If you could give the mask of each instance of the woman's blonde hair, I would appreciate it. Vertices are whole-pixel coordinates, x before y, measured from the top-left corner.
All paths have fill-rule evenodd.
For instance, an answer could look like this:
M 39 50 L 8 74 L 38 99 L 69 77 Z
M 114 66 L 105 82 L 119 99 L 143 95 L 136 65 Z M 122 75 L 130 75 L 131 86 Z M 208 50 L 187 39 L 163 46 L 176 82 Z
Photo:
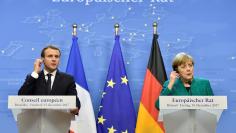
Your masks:
M 174 71 L 177 71 L 178 66 L 179 66 L 186 63 L 186 62 L 191 61 L 194 66 L 194 61 L 192 57 L 191 55 L 190 57 L 190 55 L 183 52 L 179 53 L 174 57 L 172 64 L 172 67 Z

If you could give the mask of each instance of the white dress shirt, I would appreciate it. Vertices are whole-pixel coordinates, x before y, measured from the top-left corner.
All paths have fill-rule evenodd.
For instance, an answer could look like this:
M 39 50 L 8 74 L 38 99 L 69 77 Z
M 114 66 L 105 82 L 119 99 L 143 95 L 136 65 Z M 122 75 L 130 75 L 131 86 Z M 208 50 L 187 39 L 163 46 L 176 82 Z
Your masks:
M 55 78 L 57 70 L 54 71 L 50 74 L 52 74 L 51 77 L 51 88 L 52 88 Z M 37 79 L 39 75 L 37 75 L 39 74 L 33 71 L 31 74 L 32 77 L 36 79 Z M 47 75 L 49 72 L 44 69 L 43 70 L 46 81 L 48 80 L 48 76 Z

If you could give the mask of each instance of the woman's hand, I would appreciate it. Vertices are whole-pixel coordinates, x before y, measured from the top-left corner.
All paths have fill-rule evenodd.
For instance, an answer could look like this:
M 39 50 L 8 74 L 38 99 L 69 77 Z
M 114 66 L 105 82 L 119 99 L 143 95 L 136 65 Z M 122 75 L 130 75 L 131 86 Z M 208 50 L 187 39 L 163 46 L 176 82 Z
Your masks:
M 175 71 L 172 71 L 170 74 L 170 80 L 168 86 L 169 89 L 171 90 L 174 84 L 176 79 L 179 78 L 179 74 Z

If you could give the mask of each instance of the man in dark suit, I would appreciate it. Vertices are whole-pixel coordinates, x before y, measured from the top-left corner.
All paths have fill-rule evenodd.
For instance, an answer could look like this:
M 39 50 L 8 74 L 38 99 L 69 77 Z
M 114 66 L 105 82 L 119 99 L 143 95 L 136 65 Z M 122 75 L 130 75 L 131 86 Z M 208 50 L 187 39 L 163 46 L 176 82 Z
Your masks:
M 76 97 L 76 106 L 78 106 L 74 109 L 72 109 L 69 111 L 73 114 L 78 114 L 80 107 L 80 102 L 77 96 L 77 94 L 75 82 L 72 76 L 65 73 L 61 72 L 58 70 L 58 66 L 60 61 L 61 52 L 60 51 L 57 47 L 50 45 L 49 45 L 42 50 L 40 59 L 36 59 L 34 63 L 34 70 L 29 76 L 28 74 L 24 83 L 18 92 L 18 95 L 75 95 Z M 45 69 L 41 70 L 41 66 L 42 62 L 44 64 L 44 68 Z

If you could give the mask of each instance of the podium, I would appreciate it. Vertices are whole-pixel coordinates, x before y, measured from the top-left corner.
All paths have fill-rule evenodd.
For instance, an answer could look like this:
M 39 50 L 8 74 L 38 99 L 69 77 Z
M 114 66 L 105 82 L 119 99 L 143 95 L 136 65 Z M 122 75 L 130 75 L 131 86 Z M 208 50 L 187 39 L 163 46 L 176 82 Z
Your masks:
M 17 123 L 18 131 L 20 133 L 68 133 L 70 126 L 71 120 L 72 120 L 76 119 L 74 115 L 70 113 L 68 109 L 73 108 L 75 108 L 75 102 L 70 103 L 71 101 L 69 100 L 75 101 L 75 97 L 67 96 L 15 96 L 11 96 L 8 100 L 8 108 L 12 109 L 12 112 L 15 119 Z M 52 104 L 52 99 L 54 99 L 53 102 L 57 101 L 56 103 Z M 59 98 L 60 100 L 57 99 Z
M 227 109 L 227 97 L 211 96 L 160 96 L 160 104 L 159 121 L 163 121 L 166 133 L 216 133 L 217 122 L 218 122 L 222 113 L 224 109 Z M 211 99 L 211 102 L 206 102 L 207 100 L 205 99 Z

